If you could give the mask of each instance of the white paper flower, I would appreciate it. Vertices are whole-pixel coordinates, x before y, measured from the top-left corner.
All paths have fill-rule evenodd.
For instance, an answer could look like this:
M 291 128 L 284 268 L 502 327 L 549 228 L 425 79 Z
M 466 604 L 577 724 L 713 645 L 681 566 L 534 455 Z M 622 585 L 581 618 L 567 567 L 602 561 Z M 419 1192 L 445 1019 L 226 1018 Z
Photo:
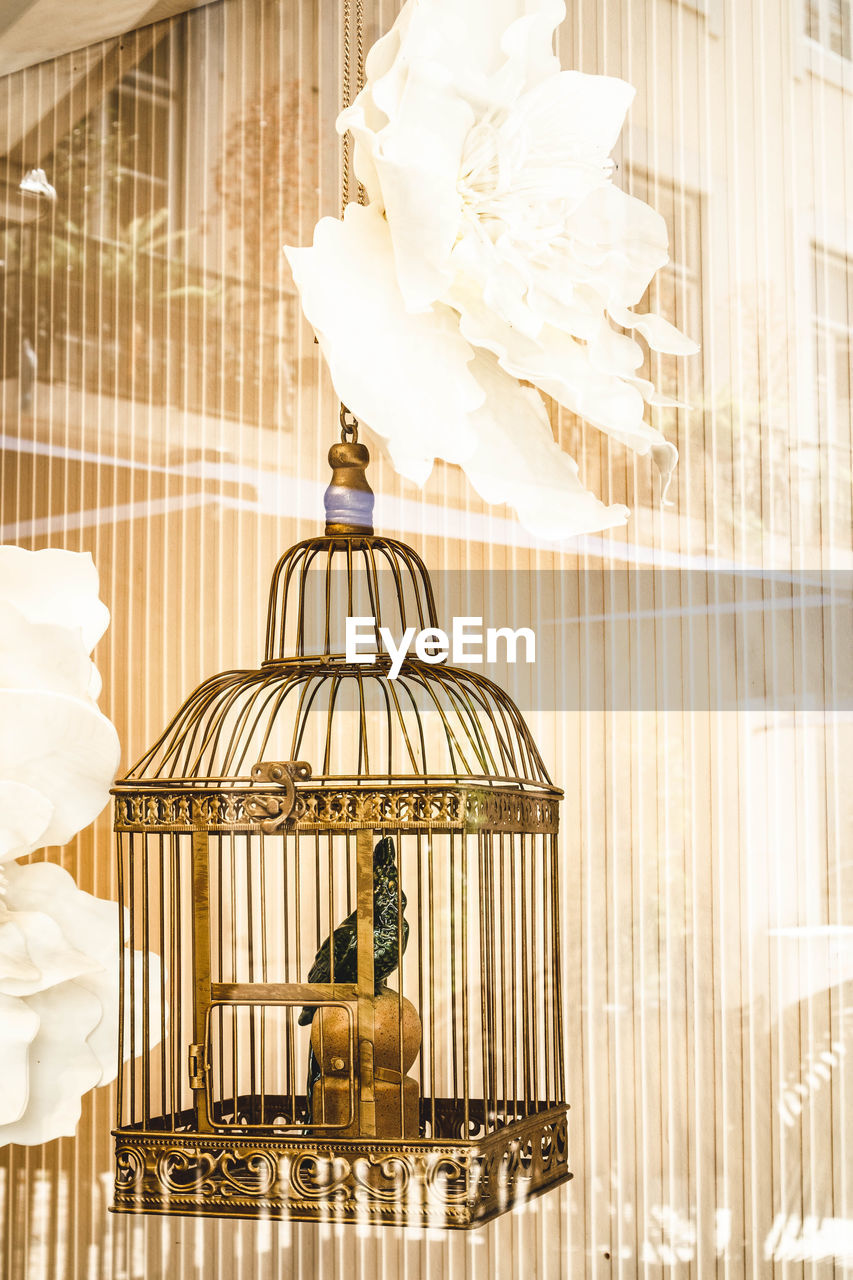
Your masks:
M 626 507 L 607 507 L 582 489 L 575 464 L 555 447 L 544 404 L 521 383 L 529 383 L 639 453 L 652 453 L 666 476 L 675 463 L 675 448 L 644 420 L 645 403 L 669 403 L 638 375 L 644 356 L 630 329 L 660 351 L 688 355 L 698 348 L 661 317 L 633 313 L 656 270 L 667 261 L 667 232 L 659 214 L 613 185 L 610 154 L 635 91 L 622 80 L 561 70 L 552 50 L 553 32 L 566 13 L 556 0 L 408 0 L 391 31 L 370 50 L 365 88 L 338 123 L 355 137 L 355 168 L 371 202 L 367 208 L 349 207 L 342 222 L 321 219 L 311 249 L 286 249 L 306 315 L 314 327 L 340 397 L 359 418 L 384 437 L 398 470 L 423 483 L 436 456 L 461 464 L 483 498 L 511 503 L 532 531 L 554 538 L 624 523 Z
M 117 1067 L 119 938 L 117 905 L 80 891 L 67 871 L 51 863 L 20 865 L 13 860 L 47 844 L 63 844 L 92 821 L 106 805 L 120 755 L 116 730 L 95 704 L 101 681 L 89 655 L 110 619 L 98 596 L 98 576 L 90 556 L 58 550 L 31 552 L 15 547 L 0 547 L 0 1081 L 0 1143 L 34 1144 L 74 1133 L 85 1091 L 114 1079 Z M 153 1008 L 158 1009 L 159 961 L 149 956 Z M 141 952 L 127 962 L 141 965 Z
M 0 689 L 0 780 L 19 783 L 37 792 L 53 806 L 49 826 L 29 846 L 11 850 L 6 857 L 19 857 L 36 847 L 66 844 L 101 812 L 109 800 L 109 788 L 116 773 L 119 757 L 119 743 L 112 723 L 85 699 L 40 689 Z M 8 821 L 9 809 L 3 819 Z
M 22 783 L 0 778 L 0 866 L 7 861 L 31 852 L 45 843 L 44 837 L 49 827 L 53 814 L 53 803 L 41 791 Z
M 106 806 L 119 759 L 120 747 L 114 726 L 95 706 L 101 679 L 89 655 L 110 621 L 108 611 L 98 597 L 98 575 L 90 555 L 54 549 L 33 552 L 14 546 L 0 546 L 0 862 L 20 857 L 46 844 L 65 844 Z M 11 831 L 20 833 L 20 843 L 11 842 Z M 36 814 L 45 819 L 39 830 Z
M 116 904 L 80 891 L 67 871 L 52 863 L 16 864 L 4 866 L 5 891 L 0 898 L 0 1074 L 4 1087 L 0 1092 L 0 1144 L 33 1145 L 74 1133 L 80 1117 L 82 1096 L 92 1088 L 112 1082 L 117 1073 L 119 936 Z M 151 954 L 148 960 L 150 1006 L 159 1012 L 159 959 Z M 136 1043 L 141 1043 L 141 1006 L 137 1011 Z M 132 962 L 140 969 L 143 957 L 137 951 Z
M 89 656 L 109 624 L 109 611 L 100 599 L 98 573 L 90 554 L 50 548 L 34 552 L 16 546 L 0 545 L 0 603 L 11 605 L 30 622 L 57 626 L 79 635 L 88 672 L 88 679 L 84 688 L 77 683 L 72 691 L 96 700 L 100 693 L 100 677 Z M 47 679 L 47 663 L 42 673 Z

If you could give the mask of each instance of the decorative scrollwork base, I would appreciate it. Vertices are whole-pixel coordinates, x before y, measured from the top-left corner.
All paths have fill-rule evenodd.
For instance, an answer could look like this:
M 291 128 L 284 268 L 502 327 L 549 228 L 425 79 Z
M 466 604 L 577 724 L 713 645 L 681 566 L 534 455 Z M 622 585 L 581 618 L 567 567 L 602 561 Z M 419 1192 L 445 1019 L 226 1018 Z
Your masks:
M 266 1217 L 466 1228 L 480 1225 L 522 1201 L 569 1180 L 566 1107 L 556 1107 L 515 1122 L 472 1142 L 347 1140 L 311 1142 L 305 1139 L 253 1137 L 251 1143 L 214 1135 L 128 1129 L 116 1131 L 115 1211 L 246 1217 Z

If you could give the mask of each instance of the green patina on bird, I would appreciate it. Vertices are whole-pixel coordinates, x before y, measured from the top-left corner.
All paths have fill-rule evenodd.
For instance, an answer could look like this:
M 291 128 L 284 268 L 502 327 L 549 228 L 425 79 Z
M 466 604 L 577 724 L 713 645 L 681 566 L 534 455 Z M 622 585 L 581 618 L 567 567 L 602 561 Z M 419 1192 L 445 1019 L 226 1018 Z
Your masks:
M 409 925 L 403 916 L 398 929 L 398 910 L 401 914 L 406 905 L 406 896 L 398 891 L 398 875 L 394 840 L 384 836 L 375 846 L 373 856 L 373 880 L 374 888 L 373 911 L 374 966 L 375 989 L 377 994 L 386 979 L 398 965 L 400 938 L 405 952 L 409 934 Z M 351 983 L 357 981 L 357 911 L 353 911 L 320 946 L 308 975 L 308 981 L 314 983 L 330 983 L 332 979 L 330 952 L 334 948 L 334 982 Z M 321 1073 L 313 1048 L 309 1047 L 307 1090 L 307 1122 L 312 1121 L 312 1093 L 314 1084 Z M 310 1025 L 316 1013 L 316 1006 L 305 1006 L 300 1012 L 299 1025 Z

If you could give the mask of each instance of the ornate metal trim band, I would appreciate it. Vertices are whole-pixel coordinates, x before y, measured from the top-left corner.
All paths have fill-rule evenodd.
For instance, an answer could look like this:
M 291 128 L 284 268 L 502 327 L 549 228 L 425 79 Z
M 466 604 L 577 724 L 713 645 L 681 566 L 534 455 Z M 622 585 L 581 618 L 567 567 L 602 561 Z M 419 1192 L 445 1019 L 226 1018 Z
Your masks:
M 558 831 L 559 805 L 556 796 L 505 788 L 453 788 L 415 787 L 337 788 L 296 786 L 292 806 L 287 791 L 260 789 L 205 791 L 122 790 L 115 795 L 115 830 L 121 832 L 190 832 L 197 829 L 255 831 L 269 833 L 286 829 L 309 830 L 332 828 L 351 829 L 401 824 L 412 830 L 444 829 L 474 832 L 481 830 L 551 834 Z

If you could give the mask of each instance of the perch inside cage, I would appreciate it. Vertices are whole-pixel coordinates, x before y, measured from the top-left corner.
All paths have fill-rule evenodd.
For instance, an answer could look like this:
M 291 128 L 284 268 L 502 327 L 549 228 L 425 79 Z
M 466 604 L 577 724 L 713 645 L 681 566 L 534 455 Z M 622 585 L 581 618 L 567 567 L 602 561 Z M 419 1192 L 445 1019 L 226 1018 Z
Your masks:
M 394 680 L 377 629 L 437 626 L 432 589 L 424 564 L 409 547 L 372 534 L 372 497 L 363 475 L 368 454 L 349 428 L 333 451 L 325 536 L 298 544 L 280 560 L 272 577 L 264 663 L 257 670 L 231 671 L 206 681 L 187 700 L 156 744 L 114 789 L 120 892 L 130 934 L 125 943 L 164 958 L 154 984 L 145 964 L 124 976 L 123 1051 L 132 1051 L 120 1081 L 116 1143 L 116 1210 L 473 1226 L 568 1178 L 561 1007 L 557 828 L 559 799 L 521 715 L 507 695 L 482 675 L 409 657 Z M 375 618 L 377 657 L 370 665 L 346 662 L 343 634 L 347 615 Z

